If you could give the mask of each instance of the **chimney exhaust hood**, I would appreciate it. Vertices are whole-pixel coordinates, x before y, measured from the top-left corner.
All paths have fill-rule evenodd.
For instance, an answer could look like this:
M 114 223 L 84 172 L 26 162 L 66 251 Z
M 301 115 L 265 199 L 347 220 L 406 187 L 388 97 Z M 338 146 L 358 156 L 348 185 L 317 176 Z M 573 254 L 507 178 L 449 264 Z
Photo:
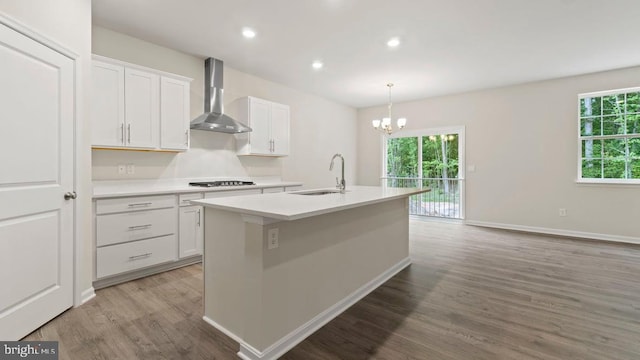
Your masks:
M 248 125 L 243 124 L 224 114 L 223 105 L 223 61 L 212 58 L 205 59 L 205 90 L 204 113 L 191 121 L 190 128 L 196 130 L 201 130 L 228 133 L 243 133 L 253 131 Z

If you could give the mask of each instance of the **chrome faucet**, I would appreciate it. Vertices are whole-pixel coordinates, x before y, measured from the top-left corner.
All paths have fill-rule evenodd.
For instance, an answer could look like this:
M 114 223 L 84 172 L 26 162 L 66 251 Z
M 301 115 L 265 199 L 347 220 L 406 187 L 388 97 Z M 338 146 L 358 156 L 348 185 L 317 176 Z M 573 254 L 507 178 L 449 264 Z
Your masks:
M 336 176 L 336 188 L 340 190 L 340 193 L 345 193 L 346 191 L 346 185 L 344 177 L 344 157 L 340 154 L 335 154 L 332 158 L 329 170 L 331 171 L 333 168 L 334 164 L 334 160 L 338 157 L 341 159 L 342 163 L 341 170 L 341 174 L 342 178 L 340 181 Z

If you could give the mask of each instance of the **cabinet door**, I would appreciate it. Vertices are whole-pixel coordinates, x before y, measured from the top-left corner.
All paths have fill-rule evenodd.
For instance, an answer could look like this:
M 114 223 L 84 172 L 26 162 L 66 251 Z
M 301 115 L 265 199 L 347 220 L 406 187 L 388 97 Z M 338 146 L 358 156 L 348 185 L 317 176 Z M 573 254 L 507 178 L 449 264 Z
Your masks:
M 105 63 L 98 61 L 93 61 L 92 68 L 92 94 L 91 111 L 92 145 L 97 146 L 123 146 L 125 139 L 124 116 L 125 118 L 124 95 L 124 67 L 122 66 Z
M 189 146 L 189 127 L 190 121 L 189 114 L 190 110 L 189 107 L 190 85 L 188 82 L 174 79 L 162 76 L 161 78 L 160 97 L 160 146 L 162 149 L 181 150 L 187 150 Z
M 260 154 L 271 155 L 271 132 L 270 134 L 271 103 L 264 100 L 253 98 L 249 98 L 249 126 L 253 129 L 249 136 L 250 146 L 252 154 Z
M 204 233 L 203 220 L 203 208 L 200 206 L 189 206 L 180 208 L 179 223 L 179 257 L 182 258 L 190 256 L 202 254 Z
M 155 148 L 159 147 L 158 135 L 159 131 L 159 77 L 158 75 L 134 69 L 125 68 L 125 94 L 126 146 L 141 148 Z
M 272 103 L 271 112 L 271 130 L 272 146 L 271 150 L 274 155 L 289 155 L 289 120 L 290 116 L 289 111 L 289 106 L 275 103 Z

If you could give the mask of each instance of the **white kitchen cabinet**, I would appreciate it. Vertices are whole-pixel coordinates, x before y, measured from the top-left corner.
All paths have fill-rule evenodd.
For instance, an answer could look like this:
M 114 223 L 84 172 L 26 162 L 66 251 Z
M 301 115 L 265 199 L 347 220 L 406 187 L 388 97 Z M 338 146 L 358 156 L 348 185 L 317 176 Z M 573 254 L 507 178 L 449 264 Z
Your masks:
M 91 103 L 92 135 L 92 144 L 95 146 L 116 147 L 125 145 L 125 132 L 124 83 L 124 66 L 94 60 L 92 67 L 92 99 Z
M 105 199 L 97 200 L 95 205 L 96 273 L 97 279 L 113 276 L 159 264 L 173 261 L 178 258 L 176 196 L 172 195 L 151 196 Z
M 165 236 L 115 245 L 97 248 L 96 276 L 100 278 L 116 275 L 135 270 L 155 265 L 172 261 L 176 259 L 175 244 L 175 234 Z
M 203 210 L 202 206 L 186 206 L 180 208 L 179 221 L 179 257 L 183 258 L 195 255 L 202 255 L 204 233 L 203 218 Z
M 192 205 L 189 201 L 203 199 L 204 193 L 189 193 L 178 195 L 178 203 L 180 207 L 179 212 L 179 257 L 184 258 L 196 255 L 201 255 L 203 248 L 204 229 L 203 222 L 204 212 L 202 206 Z
M 290 111 L 289 106 L 276 103 L 271 103 L 271 124 L 272 154 L 280 156 L 284 156 L 289 154 L 289 131 Z
M 187 150 L 189 146 L 189 89 L 191 79 L 177 75 L 135 65 L 116 60 L 94 55 L 93 65 L 92 98 L 92 147 L 97 148 L 115 148 L 155 150 Z
M 289 106 L 253 97 L 246 97 L 239 100 L 239 107 L 238 116 L 240 121 L 245 123 L 252 128 L 252 132 L 240 134 L 236 135 L 237 150 L 239 155 L 282 156 L 287 156 L 289 153 L 289 134 L 290 112 Z
M 159 96 L 160 92 L 159 83 L 159 75 L 131 68 L 125 68 L 125 122 L 126 146 L 137 148 L 153 149 L 158 147 L 159 123 Z
M 181 150 L 186 150 L 189 148 L 190 112 L 190 82 L 163 76 L 160 81 L 160 146 L 162 149 Z

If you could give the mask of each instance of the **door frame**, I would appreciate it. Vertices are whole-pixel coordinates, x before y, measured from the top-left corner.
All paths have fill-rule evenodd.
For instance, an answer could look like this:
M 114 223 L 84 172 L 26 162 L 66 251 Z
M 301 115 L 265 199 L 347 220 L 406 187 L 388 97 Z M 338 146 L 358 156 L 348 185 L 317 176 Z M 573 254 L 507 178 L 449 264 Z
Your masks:
M 387 177 L 387 139 L 410 137 L 422 137 L 434 135 L 449 134 L 458 134 L 458 156 L 459 154 L 458 165 L 459 170 L 458 179 L 460 182 L 460 216 L 463 221 L 465 218 L 465 183 L 466 179 L 465 174 L 466 169 L 465 162 L 466 155 L 465 150 L 466 139 L 465 134 L 466 129 L 464 125 L 452 126 L 399 131 L 390 135 L 383 135 L 380 137 L 381 145 L 381 159 L 382 161 L 380 178 Z M 422 153 L 418 153 L 419 163 L 422 163 Z M 421 149 L 421 144 L 419 144 L 419 149 Z
M 82 88 L 82 82 L 83 76 L 80 64 L 80 55 L 51 39 L 44 36 L 30 27 L 18 21 L 3 13 L 0 13 L 0 24 L 1 24 L 51 49 L 72 60 L 73 64 L 74 78 L 74 85 L 73 106 L 74 110 L 72 127 L 73 131 L 73 157 L 72 164 L 73 172 L 72 176 L 73 182 L 71 191 L 75 191 L 82 202 L 85 196 L 90 198 L 92 194 L 86 194 L 79 191 L 79 185 L 83 181 L 78 170 L 78 164 L 83 164 L 82 160 L 83 154 L 79 151 L 78 140 L 78 134 L 82 134 L 82 128 L 78 120 L 83 113 L 82 109 L 83 99 L 82 94 L 77 90 Z M 93 286 L 83 291 L 80 281 L 82 279 L 81 272 L 81 266 L 84 249 L 83 244 L 79 239 L 79 234 L 83 234 L 82 223 L 79 218 L 78 204 L 78 200 L 74 200 L 72 209 L 73 227 L 72 237 L 73 257 L 72 271 L 73 275 L 72 285 L 73 299 L 73 306 L 76 307 L 93 298 L 95 294 Z

